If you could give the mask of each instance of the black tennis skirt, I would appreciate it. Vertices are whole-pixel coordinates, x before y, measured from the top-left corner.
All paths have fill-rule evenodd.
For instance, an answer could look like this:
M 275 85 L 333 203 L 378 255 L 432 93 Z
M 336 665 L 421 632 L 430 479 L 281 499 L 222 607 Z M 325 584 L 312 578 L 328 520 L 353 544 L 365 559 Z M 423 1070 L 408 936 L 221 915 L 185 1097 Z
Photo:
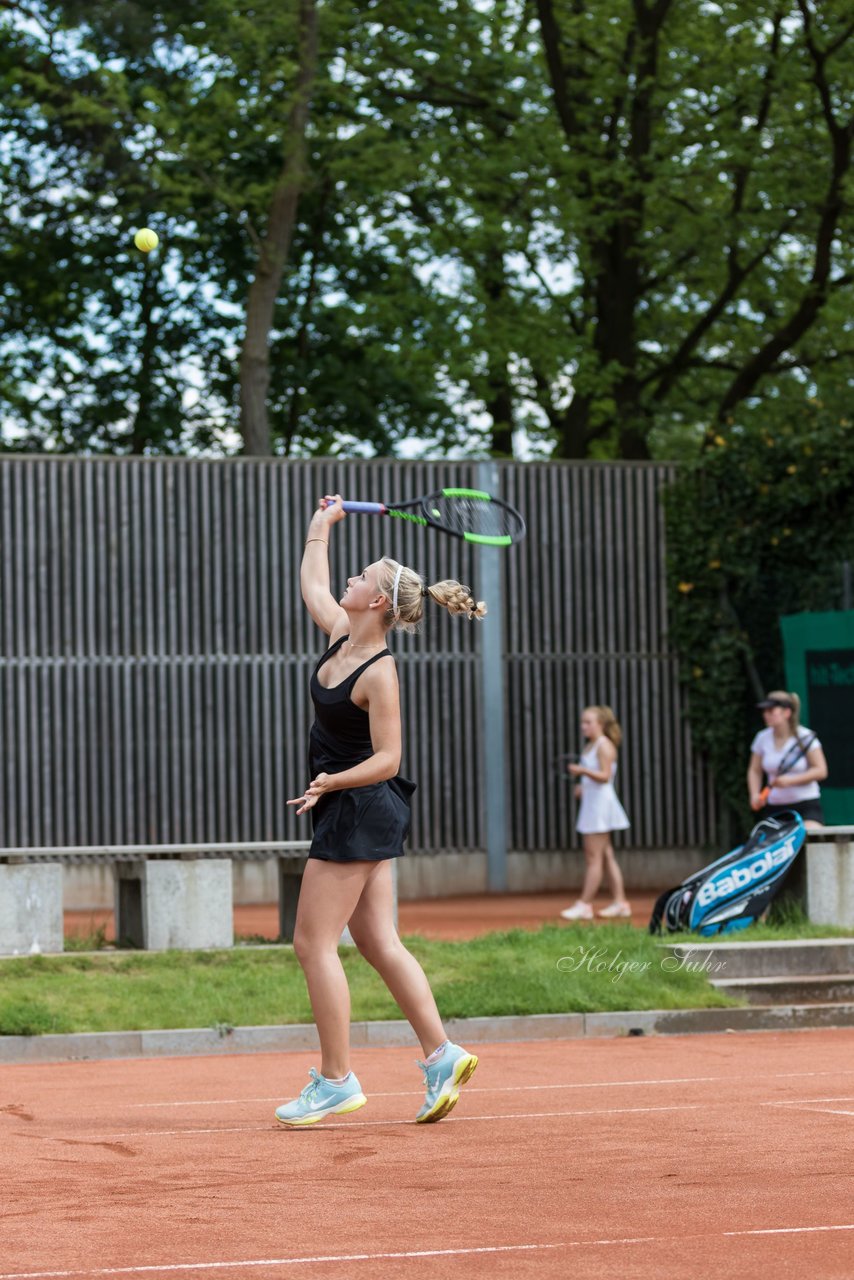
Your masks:
M 814 821 L 824 825 L 824 816 L 820 799 L 810 799 L 802 801 L 783 805 L 768 805 L 762 810 L 761 817 L 774 817 L 787 811 L 793 811 L 798 813 L 804 821 Z
M 308 857 L 328 861 L 342 862 L 383 860 L 402 856 L 411 821 L 410 798 L 416 788 L 414 783 L 400 776 L 371 785 L 326 793 L 311 811 L 315 831 Z

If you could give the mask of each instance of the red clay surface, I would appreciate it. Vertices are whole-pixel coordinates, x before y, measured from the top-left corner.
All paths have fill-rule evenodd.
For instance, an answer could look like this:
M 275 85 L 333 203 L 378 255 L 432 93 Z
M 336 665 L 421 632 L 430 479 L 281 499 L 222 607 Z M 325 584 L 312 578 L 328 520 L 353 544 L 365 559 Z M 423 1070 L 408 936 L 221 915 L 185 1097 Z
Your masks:
M 274 1125 L 272 1108 L 303 1086 L 312 1057 L 305 1054 L 0 1066 L 0 1174 L 3 1184 L 0 1280 L 116 1276 L 132 1279 L 311 1280 L 562 1278 L 577 1280 L 718 1280 L 809 1276 L 813 1280 L 849 1280 L 854 1270 L 854 1206 L 851 1195 L 850 1154 L 854 1123 L 854 1031 L 844 1030 L 483 1045 L 480 1067 L 452 1116 L 434 1126 L 416 1126 L 412 1120 L 422 1097 L 413 1049 L 357 1051 L 353 1063 L 370 1103 L 351 1116 L 295 1133 Z
M 567 892 L 551 893 L 465 896 L 400 902 L 399 907 L 399 929 L 402 934 L 420 934 L 428 938 L 449 940 L 472 938 L 486 932 L 516 928 L 537 929 L 544 923 L 560 923 L 559 911 L 575 902 L 575 895 Z M 235 936 L 275 939 L 278 932 L 278 909 L 276 905 L 250 905 L 234 907 Z M 101 926 L 105 926 L 107 940 L 114 941 L 114 920 L 112 911 L 88 911 L 65 912 L 65 936 L 91 935 Z M 633 925 L 646 929 L 658 893 L 650 892 L 632 896 Z M 608 905 L 608 899 L 603 897 L 594 904 L 595 911 Z

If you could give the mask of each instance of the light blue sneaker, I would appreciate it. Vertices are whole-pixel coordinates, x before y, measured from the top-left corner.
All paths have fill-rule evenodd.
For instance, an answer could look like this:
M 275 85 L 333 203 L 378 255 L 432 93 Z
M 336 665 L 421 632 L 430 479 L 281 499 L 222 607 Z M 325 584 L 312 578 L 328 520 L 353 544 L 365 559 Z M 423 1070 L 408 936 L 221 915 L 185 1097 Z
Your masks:
M 426 1090 L 425 1102 L 416 1117 L 416 1123 L 432 1123 L 440 1120 L 450 1112 L 458 1101 L 460 1087 L 470 1079 L 478 1064 L 478 1058 L 461 1047 L 446 1040 L 444 1051 L 437 1061 L 430 1065 L 418 1060 L 424 1075 Z
M 311 1125 L 331 1115 L 345 1114 L 361 1108 L 367 1100 L 356 1077 L 351 1071 L 342 1084 L 333 1084 L 313 1067 L 310 1071 L 311 1080 L 296 1099 L 277 1107 L 275 1117 L 283 1126 L 296 1127 Z

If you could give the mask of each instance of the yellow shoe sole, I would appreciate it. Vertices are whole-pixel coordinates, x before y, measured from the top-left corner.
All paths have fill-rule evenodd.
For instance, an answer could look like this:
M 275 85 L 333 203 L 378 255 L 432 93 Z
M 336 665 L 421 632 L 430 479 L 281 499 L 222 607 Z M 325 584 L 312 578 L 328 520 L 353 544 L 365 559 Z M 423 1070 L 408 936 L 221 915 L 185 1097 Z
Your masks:
M 459 1098 L 459 1088 L 470 1080 L 478 1064 L 477 1055 L 468 1054 L 459 1059 L 455 1065 L 453 1074 L 448 1083 L 451 1091 L 439 1097 L 431 1110 L 426 1114 L 416 1117 L 416 1123 L 434 1123 L 444 1118 L 455 1106 Z
M 313 1115 L 310 1114 L 306 1116 L 292 1119 L 285 1119 L 275 1116 L 278 1123 L 286 1128 L 305 1127 L 312 1125 L 335 1115 L 342 1115 L 351 1113 L 359 1109 L 366 1104 L 367 1100 L 364 1094 L 355 1095 L 344 1103 L 333 1109 Z

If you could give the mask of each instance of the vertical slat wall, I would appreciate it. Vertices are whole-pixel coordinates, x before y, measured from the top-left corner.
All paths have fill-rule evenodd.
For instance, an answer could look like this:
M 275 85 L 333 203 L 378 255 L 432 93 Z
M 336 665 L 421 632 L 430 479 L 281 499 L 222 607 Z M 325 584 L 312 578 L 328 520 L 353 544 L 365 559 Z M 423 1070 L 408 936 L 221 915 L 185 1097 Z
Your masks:
M 307 519 L 320 494 L 340 488 L 353 497 L 407 497 L 447 484 L 477 484 L 474 463 L 228 461 L 17 457 L 0 459 L 0 845 L 292 839 L 308 835 L 309 825 L 283 803 L 305 785 L 305 740 L 311 717 L 307 679 L 323 640 L 300 604 L 298 570 Z M 576 746 L 579 711 L 587 702 L 611 701 L 627 729 L 619 783 L 634 824 L 628 843 L 639 847 L 694 847 L 708 843 L 715 826 L 711 783 L 692 754 L 672 655 L 667 652 L 660 491 L 667 468 L 640 465 L 502 464 L 501 487 L 527 514 L 530 538 L 504 555 L 507 608 L 482 625 L 503 625 L 506 644 L 512 847 L 526 851 L 575 846 L 569 788 L 549 771 L 552 755 Z M 422 634 L 396 637 L 406 728 L 404 770 L 417 781 L 412 844 L 417 850 L 482 848 L 485 797 L 480 782 L 478 626 L 429 606 Z M 457 540 L 384 519 L 352 516 L 333 533 L 332 579 L 341 590 L 346 576 L 387 551 L 436 579 L 453 575 L 477 588 L 478 553 Z
M 668 650 L 662 489 L 675 473 L 671 467 L 649 464 L 551 464 L 505 467 L 505 495 L 527 513 L 529 537 L 507 561 L 509 607 L 506 612 L 505 641 L 511 733 L 512 846 L 519 849 L 565 848 L 577 844 L 570 784 L 549 767 L 554 755 L 583 749 L 578 725 L 583 708 L 594 703 L 611 705 L 626 734 L 619 759 L 618 789 L 633 826 L 620 843 L 641 848 L 700 848 L 715 841 L 716 801 L 711 779 L 693 752 L 675 656 Z

